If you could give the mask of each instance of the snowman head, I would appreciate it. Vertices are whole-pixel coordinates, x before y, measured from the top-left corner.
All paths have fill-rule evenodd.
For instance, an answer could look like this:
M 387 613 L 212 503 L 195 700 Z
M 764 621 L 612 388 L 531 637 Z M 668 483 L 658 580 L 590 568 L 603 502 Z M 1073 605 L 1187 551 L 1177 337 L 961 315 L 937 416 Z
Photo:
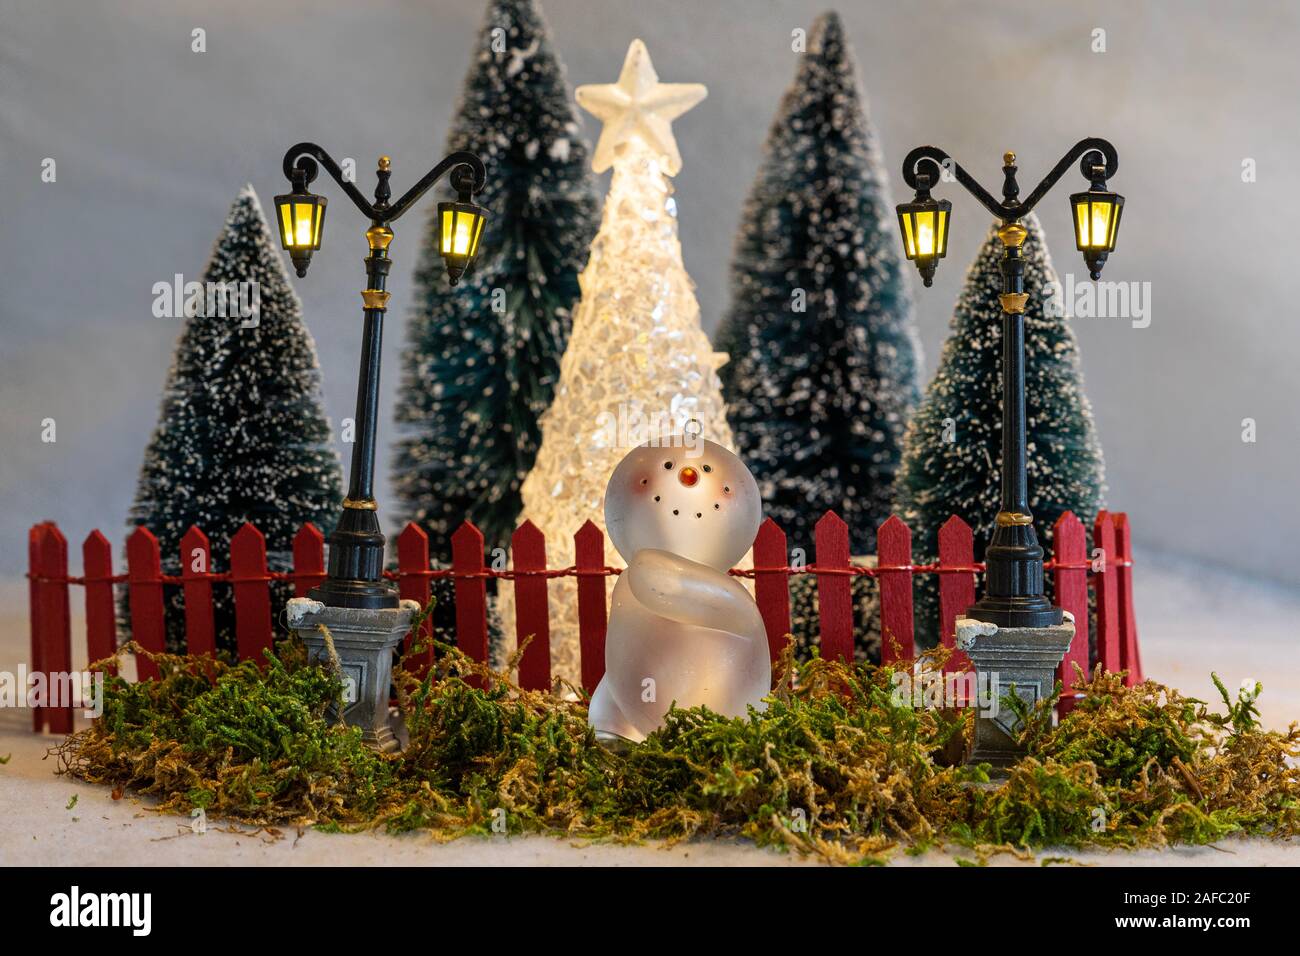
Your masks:
M 605 494 L 605 520 L 610 539 L 627 562 L 637 551 L 648 548 L 664 550 L 723 571 L 733 566 L 752 545 L 761 520 L 761 500 L 755 479 L 736 455 L 710 440 L 697 440 L 691 443 L 645 444 L 633 450 L 615 467 Z

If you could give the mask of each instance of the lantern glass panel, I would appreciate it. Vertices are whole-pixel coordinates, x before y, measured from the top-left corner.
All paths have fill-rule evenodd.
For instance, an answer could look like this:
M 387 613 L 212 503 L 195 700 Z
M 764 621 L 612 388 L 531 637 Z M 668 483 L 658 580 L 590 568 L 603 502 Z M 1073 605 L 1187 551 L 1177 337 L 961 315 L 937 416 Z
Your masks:
M 480 239 L 486 222 L 486 217 L 482 215 L 474 215 L 475 224 L 472 241 L 470 247 L 469 255 L 471 258 L 476 257 Z
M 282 245 L 287 249 L 292 243 L 295 232 L 293 225 L 292 214 L 292 203 L 279 203 L 278 205 L 280 216 L 280 230 Z
M 937 213 L 934 209 L 914 213 L 915 222 L 916 250 L 918 256 L 935 256 L 937 247 Z
M 1107 201 L 1090 200 L 1078 206 L 1079 243 L 1082 248 L 1103 248 L 1107 247 L 1110 231 L 1109 224 L 1114 204 Z
M 1123 205 L 1122 200 L 1115 205 L 1114 212 L 1111 218 L 1110 227 L 1107 243 L 1107 249 L 1113 252 L 1116 242 L 1118 225 L 1122 215 Z
M 454 234 L 454 227 L 455 213 L 453 209 L 449 208 L 443 208 L 441 218 L 441 246 L 440 251 L 443 256 L 450 254 L 452 250 L 452 238 Z
M 473 237 L 473 217 L 463 212 L 458 211 L 455 216 L 455 224 L 451 241 L 451 250 L 455 255 L 468 257 L 471 253 Z
M 300 247 L 317 245 L 316 212 L 315 204 L 308 202 L 294 203 L 294 245 Z

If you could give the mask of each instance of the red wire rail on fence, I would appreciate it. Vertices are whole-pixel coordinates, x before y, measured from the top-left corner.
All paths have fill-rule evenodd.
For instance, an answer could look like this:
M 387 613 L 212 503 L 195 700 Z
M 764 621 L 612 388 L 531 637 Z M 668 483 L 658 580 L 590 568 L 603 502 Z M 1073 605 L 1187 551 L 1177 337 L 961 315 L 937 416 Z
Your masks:
M 34 525 L 29 533 L 29 584 L 32 671 L 63 674 L 72 670 L 70 585 L 84 587 L 87 650 L 90 661 L 109 657 L 116 648 L 117 627 L 114 585 L 126 584 L 132 638 L 151 652 L 165 649 L 164 584 L 182 588 L 187 650 L 195 655 L 214 652 L 213 584 L 228 583 L 234 592 L 236 648 L 240 659 L 262 660 L 262 651 L 274 646 L 270 581 L 291 581 L 300 597 L 325 577 L 325 539 L 313 524 L 304 524 L 293 539 L 293 571 L 268 572 L 266 539 L 248 522 L 230 539 L 229 572 L 212 573 L 208 538 L 192 526 L 179 544 L 181 575 L 162 574 L 159 541 L 142 526 L 127 538 L 127 573 L 113 574 L 111 543 L 98 529 L 82 542 L 83 577 L 69 576 L 67 541 L 53 522 Z M 938 562 L 914 565 L 911 530 L 895 515 L 880 526 L 875 567 L 852 564 L 847 524 L 830 511 L 815 526 L 815 565 L 791 567 L 785 532 L 770 518 L 763 521 L 753 545 L 753 568 L 731 573 L 752 578 L 773 661 L 783 652 L 791 627 L 789 577 L 798 574 L 816 575 L 823 658 L 852 659 L 854 641 L 851 578 L 862 575 L 878 579 L 883 663 L 910 659 L 915 655 L 913 584 L 916 575 L 938 575 L 941 641 L 952 649 L 956 619 L 975 601 L 977 576 L 972 529 L 954 514 L 938 532 Z M 529 521 L 512 535 L 513 568 L 497 571 L 485 565 L 483 535 L 466 520 L 451 537 L 452 567 L 432 569 L 427 534 L 409 523 L 396 539 L 398 571 L 385 573 L 396 580 L 402 597 L 427 605 L 434 577 L 453 580 L 457 647 L 477 661 L 488 660 L 487 579 L 514 581 L 517 633 L 535 636 L 519 665 L 520 684 L 528 689 L 550 687 L 548 579 L 576 576 L 583 688 L 591 693 L 604 673 L 604 649 L 608 614 L 605 579 L 621 570 L 606 564 L 605 534 L 590 520 L 575 534 L 575 565 L 559 569 L 547 568 L 545 536 Z M 1107 671 L 1127 671 L 1130 684 L 1142 680 L 1134 611 L 1131 544 L 1127 515 L 1101 511 L 1092 530 L 1092 557 L 1084 525 L 1068 511 L 1054 525 L 1052 559 L 1046 563 L 1057 604 L 1074 615 L 1080 634 L 1057 672 L 1068 688 L 1074 679 L 1074 662 L 1088 670 L 1089 587 L 1094 592 L 1097 660 Z M 72 707 L 34 709 L 34 730 L 72 731 Z M 956 651 L 945 666 L 948 671 L 969 670 L 967 656 Z M 137 672 L 142 680 L 158 676 L 155 665 L 137 657 Z M 431 661 L 431 650 L 406 665 L 423 671 Z

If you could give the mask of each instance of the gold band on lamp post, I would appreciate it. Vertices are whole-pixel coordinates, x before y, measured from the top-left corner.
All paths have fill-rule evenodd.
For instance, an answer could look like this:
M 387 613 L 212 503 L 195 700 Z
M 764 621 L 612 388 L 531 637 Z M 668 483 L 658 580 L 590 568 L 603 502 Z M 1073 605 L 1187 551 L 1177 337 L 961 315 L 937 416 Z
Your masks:
M 386 310 L 387 304 L 390 297 L 390 293 L 383 290 L 368 289 L 362 291 L 363 305 L 365 309 L 371 309 Z
M 372 251 L 381 250 L 386 250 L 393 240 L 394 234 L 392 230 L 385 226 L 373 226 L 365 232 L 369 247 Z
M 1019 248 L 1024 242 L 1028 234 L 1027 230 L 1020 222 L 1009 222 L 1004 224 L 997 230 L 997 236 L 1006 247 Z
M 1026 309 L 1028 297 L 1028 293 L 1004 293 L 999 295 L 999 300 L 1003 311 L 1007 313 L 1016 314 L 1023 314 Z
M 355 500 L 346 497 L 343 502 L 343 507 L 347 509 L 358 510 L 366 510 L 373 511 L 377 510 L 377 502 L 372 499 Z
M 1007 527 L 1032 525 L 1032 516 L 1024 513 L 1016 512 L 1000 511 L 996 517 L 996 524 L 1000 527 Z

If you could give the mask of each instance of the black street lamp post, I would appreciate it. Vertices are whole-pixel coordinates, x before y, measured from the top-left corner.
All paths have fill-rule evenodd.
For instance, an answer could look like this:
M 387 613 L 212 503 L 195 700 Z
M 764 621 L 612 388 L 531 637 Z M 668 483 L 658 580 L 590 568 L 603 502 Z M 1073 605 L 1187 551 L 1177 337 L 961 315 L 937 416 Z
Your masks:
M 313 252 L 320 247 L 326 200 L 307 191 L 322 165 L 371 224 L 365 233 L 370 251 L 366 263 L 367 287 L 362 291 L 364 320 L 356 410 L 356 438 L 352 453 L 349 486 L 340 520 L 331 535 L 327 579 L 309 593 L 311 598 L 330 607 L 369 609 L 398 608 L 398 591 L 383 581 L 385 539 L 379 524 L 373 484 L 376 441 L 383 319 L 390 293 L 384 290 L 391 263 L 387 249 L 394 236 L 390 226 L 446 173 L 458 195 L 457 201 L 438 204 L 440 250 L 446 264 L 450 283 L 454 285 L 475 260 L 487 212 L 471 200 L 485 185 L 485 168 L 476 155 L 457 151 L 441 161 L 397 201 L 390 204 L 390 162 L 387 156 L 379 158 L 374 203 L 368 202 L 324 149 L 312 143 L 299 143 L 286 152 L 282 168 L 294 191 L 276 198 L 277 216 L 283 247 L 289 251 L 299 277 L 305 276 Z
M 912 150 L 904 160 L 903 179 L 917 193 L 913 201 L 897 206 L 907 259 L 915 261 L 926 286 L 931 285 L 937 263 L 946 253 L 951 203 L 931 199 L 930 192 L 946 172 L 1001 221 L 997 234 L 1005 249 L 1001 267 L 1003 290 L 999 300 L 1003 310 L 1003 406 L 1001 504 L 987 552 L 985 595 L 966 612 L 969 618 L 1007 628 L 1044 628 L 1062 624 L 1062 611 L 1043 594 L 1043 550 L 1036 537 L 1027 501 L 1024 316 L 1028 296 L 1024 290 L 1024 262 L 1020 249 L 1028 233 L 1019 221 L 1030 212 L 1076 160 L 1091 189 L 1071 196 L 1076 242 L 1095 281 L 1114 246 L 1124 198 L 1106 190 L 1106 181 L 1118 168 L 1117 152 L 1107 140 L 1091 138 L 1080 141 L 1065 155 L 1022 203 L 1019 198 L 1014 152 L 1004 154 L 1002 200 L 996 200 L 943 150 L 928 145 Z

